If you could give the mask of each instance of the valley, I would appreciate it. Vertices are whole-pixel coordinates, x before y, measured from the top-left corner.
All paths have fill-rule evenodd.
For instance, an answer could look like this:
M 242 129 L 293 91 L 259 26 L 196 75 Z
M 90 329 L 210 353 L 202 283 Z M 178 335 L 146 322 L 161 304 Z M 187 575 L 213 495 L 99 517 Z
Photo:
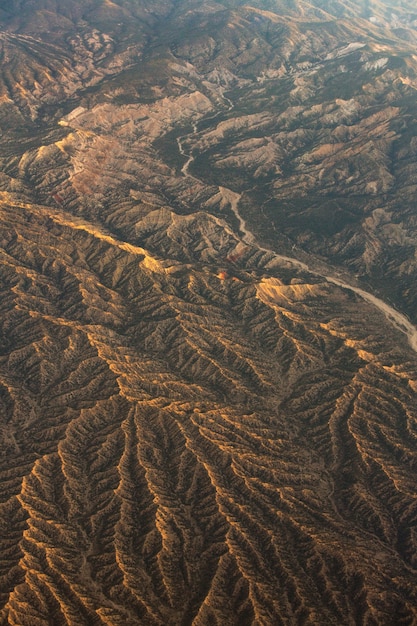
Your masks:
M 0 625 L 5 626 L 189 626 L 408 625 L 417 624 L 417 387 L 415 161 L 416 15 L 409 1 L 369 0 L 365 8 L 358 2 L 260 0 L 253 3 L 139 0 L 39 0 L 35 3 L 0 0 L 0 261 Z

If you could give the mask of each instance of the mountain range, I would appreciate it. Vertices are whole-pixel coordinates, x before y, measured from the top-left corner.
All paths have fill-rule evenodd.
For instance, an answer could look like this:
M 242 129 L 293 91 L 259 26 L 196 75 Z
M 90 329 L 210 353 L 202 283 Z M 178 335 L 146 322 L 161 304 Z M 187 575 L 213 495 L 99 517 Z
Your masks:
M 0 0 L 0 310 L 0 625 L 5 626 L 299 626 L 388 626 L 417 624 L 417 284 L 416 280 L 417 10 L 407 0 L 277 0 L 202 2 L 198 0 Z

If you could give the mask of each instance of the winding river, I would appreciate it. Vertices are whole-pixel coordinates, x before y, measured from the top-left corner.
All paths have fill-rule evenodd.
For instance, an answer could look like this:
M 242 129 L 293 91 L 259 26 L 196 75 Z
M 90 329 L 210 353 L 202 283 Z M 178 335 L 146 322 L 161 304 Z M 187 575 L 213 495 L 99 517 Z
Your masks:
M 225 187 L 219 186 L 219 191 L 224 201 L 228 203 L 239 224 L 239 230 L 242 236 L 242 241 L 250 245 L 255 245 L 260 249 L 267 252 L 272 252 L 276 258 L 291 264 L 310 273 L 323 278 L 329 282 L 345 289 L 347 289 L 359 295 L 362 299 L 371 304 L 381 311 L 392 326 L 407 336 L 409 344 L 413 350 L 417 353 L 417 329 L 409 320 L 406 316 L 389 305 L 381 299 L 366 291 L 360 288 L 347 283 L 331 275 L 327 275 L 316 270 L 304 263 L 294 258 L 278 254 L 273 249 L 263 247 L 258 244 L 254 235 L 247 226 L 246 222 L 239 213 L 239 203 L 241 199 L 241 195 Z M 187 159 L 181 170 L 182 174 L 187 177 L 202 183 L 200 179 L 189 173 L 189 168 L 194 160 L 192 153 L 186 153 L 183 147 L 183 141 L 188 138 L 198 133 L 198 122 L 194 122 L 192 128 L 192 132 L 177 138 L 178 149 L 180 154 Z M 233 108 L 233 104 L 230 100 L 225 98 L 230 107 L 229 110 Z M 212 115 L 213 119 L 219 115 L 219 113 Z

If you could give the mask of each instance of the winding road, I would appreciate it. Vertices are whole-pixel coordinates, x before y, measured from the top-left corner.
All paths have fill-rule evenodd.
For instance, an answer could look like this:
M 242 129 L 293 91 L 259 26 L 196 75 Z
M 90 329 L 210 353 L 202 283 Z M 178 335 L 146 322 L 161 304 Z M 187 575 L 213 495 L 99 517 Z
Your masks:
M 241 199 L 241 195 L 224 186 L 219 186 L 219 192 L 223 200 L 229 204 L 231 210 L 237 219 L 239 224 L 239 230 L 242 236 L 242 241 L 249 245 L 255 245 L 261 250 L 274 253 L 276 259 L 290 263 L 296 267 L 307 271 L 326 280 L 331 283 L 358 294 L 362 299 L 371 304 L 381 311 L 393 327 L 407 336 L 409 344 L 413 350 L 417 353 L 417 329 L 409 320 L 406 316 L 389 305 L 381 299 L 366 291 L 360 288 L 347 283 L 331 275 L 327 275 L 316 270 L 304 263 L 294 258 L 278 254 L 273 249 L 260 246 L 257 242 L 255 236 L 247 226 L 246 222 L 239 213 L 239 203 Z M 185 152 L 182 141 L 198 133 L 198 122 L 194 122 L 192 128 L 192 132 L 177 138 L 178 149 L 181 155 L 187 159 L 180 171 L 185 176 L 204 184 L 202 180 L 189 173 L 189 168 L 194 160 L 194 156 Z M 229 105 L 229 110 L 233 109 L 233 104 L 230 100 L 225 98 Z M 211 117 L 217 117 L 219 113 Z

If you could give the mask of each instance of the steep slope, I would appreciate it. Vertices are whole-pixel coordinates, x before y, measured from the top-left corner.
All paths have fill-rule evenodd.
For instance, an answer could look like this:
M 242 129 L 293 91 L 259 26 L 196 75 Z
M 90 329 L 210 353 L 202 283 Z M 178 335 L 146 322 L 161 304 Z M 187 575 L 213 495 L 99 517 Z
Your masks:
M 371 294 L 389 295 L 400 310 L 413 314 L 415 227 L 411 202 L 413 162 L 414 17 L 409 6 L 370 2 L 366 16 L 356 3 L 202 3 L 70 2 L 0 3 L 3 31 L 0 226 L 1 283 L 0 380 L 0 623 L 5 626 L 176 625 L 380 625 L 417 623 L 417 515 L 416 484 L 417 354 L 409 342 L 410 322 Z
M 2 479 L 3 540 L 8 549 L 3 565 L 4 624 L 85 624 L 276 623 L 350 623 L 354 614 L 368 623 L 387 623 L 395 610 L 415 620 L 415 428 L 416 361 L 397 332 L 387 327 L 382 315 L 348 292 L 281 265 L 278 259 L 245 246 L 211 217 L 159 216 L 158 228 L 169 236 L 201 238 L 201 228 L 220 258 L 239 252 L 246 268 L 233 279 L 216 274 L 214 261 L 189 264 L 159 261 L 140 248 L 121 242 L 94 225 L 44 207 L 14 203 L 5 197 L 2 202 L 3 232 L 18 230 L 3 245 L 3 345 L 1 367 L 4 409 Z

